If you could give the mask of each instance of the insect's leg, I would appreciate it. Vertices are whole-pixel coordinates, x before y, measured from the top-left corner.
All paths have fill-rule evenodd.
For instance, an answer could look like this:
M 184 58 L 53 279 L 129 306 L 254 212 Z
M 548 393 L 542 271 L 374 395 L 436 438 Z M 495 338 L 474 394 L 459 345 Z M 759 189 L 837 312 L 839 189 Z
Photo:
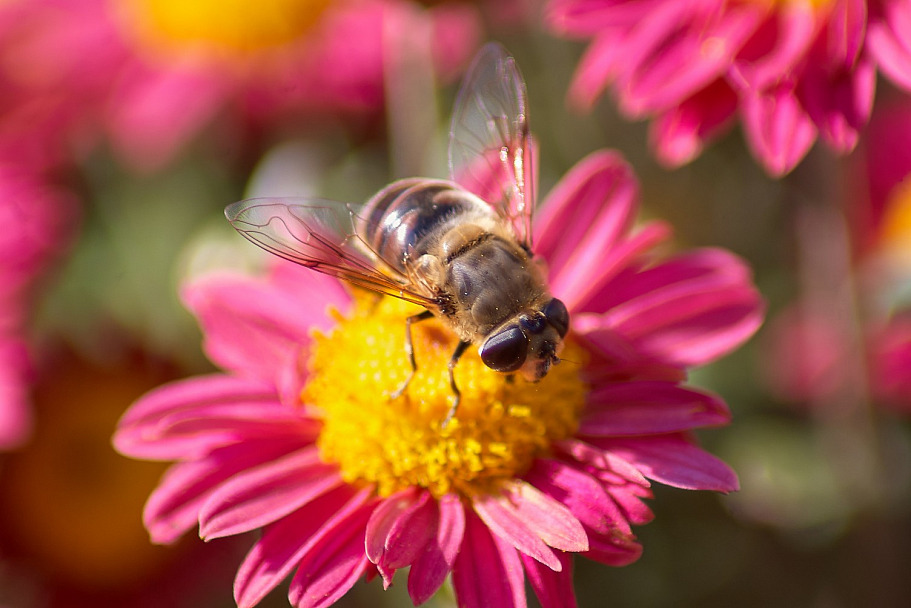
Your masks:
M 460 402 L 461 394 L 455 382 L 454 373 L 454 369 L 459 359 L 471 343 L 466 341 L 460 341 L 457 346 L 450 359 L 448 365 L 449 376 L 451 389 L 454 395 L 454 399 L 452 404 L 442 425 L 445 429 L 455 414 Z
M 395 399 L 402 395 L 415 374 L 417 369 L 412 339 L 411 325 L 413 323 L 429 319 L 433 317 L 433 312 L 426 310 L 418 314 L 406 318 L 406 331 L 405 350 L 410 362 L 411 370 L 407 378 L 399 388 L 391 394 L 391 398 Z

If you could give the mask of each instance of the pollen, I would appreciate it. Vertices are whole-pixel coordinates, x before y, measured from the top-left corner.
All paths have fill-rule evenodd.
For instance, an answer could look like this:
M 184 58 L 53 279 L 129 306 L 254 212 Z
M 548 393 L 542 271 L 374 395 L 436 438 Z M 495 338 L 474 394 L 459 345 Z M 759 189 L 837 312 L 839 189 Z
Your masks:
M 489 492 L 505 480 L 525 474 L 535 458 L 548 454 L 551 444 L 574 434 L 588 387 L 579 379 L 585 351 L 569 342 L 563 353 L 565 360 L 551 368 L 549 374 L 538 383 L 528 383 L 519 376 L 509 377 L 485 367 L 473 346 L 462 356 L 455 368 L 455 379 L 462 397 L 454 418 L 446 425 L 442 424 L 454 400 L 447 366 L 458 338 L 437 318 L 411 325 L 417 371 L 406 390 L 396 398 L 392 396 L 407 378 L 411 368 L 405 349 L 405 318 L 422 310 L 392 298 L 359 300 L 352 315 L 338 318 L 338 326 L 329 335 L 317 334 L 309 363 L 310 375 L 302 396 L 309 412 L 325 422 L 318 443 L 322 459 L 338 465 L 346 482 L 375 484 L 382 497 L 408 487 L 424 487 L 437 497 L 452 492 L 465 496 Z

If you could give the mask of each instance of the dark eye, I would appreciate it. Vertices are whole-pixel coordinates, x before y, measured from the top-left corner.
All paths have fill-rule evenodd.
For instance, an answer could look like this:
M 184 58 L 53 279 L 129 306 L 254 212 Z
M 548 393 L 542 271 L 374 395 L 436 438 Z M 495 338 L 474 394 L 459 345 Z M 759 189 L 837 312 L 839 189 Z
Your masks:
M 507 372 L 515 371 L 522 367 L 526 358 L 528 347 L 528 341 L 519 326 L 512 326 L 489 337 L 481 347 L 479 353 L 484 364 L 496 371 Z
M 555 298 L 548 303 L 542 311 L 547 320 L 557 331 L 561 338 L 565 336 L 568 331 L 570 321 L 568 311 L 563 302 Z

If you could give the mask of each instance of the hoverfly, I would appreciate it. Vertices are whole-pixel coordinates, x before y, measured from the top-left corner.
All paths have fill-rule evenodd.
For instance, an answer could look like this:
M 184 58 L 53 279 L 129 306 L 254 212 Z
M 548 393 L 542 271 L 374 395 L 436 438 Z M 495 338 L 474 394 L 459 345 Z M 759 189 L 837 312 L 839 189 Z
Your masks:
M 518 372 L 531 381 L 539 381 L 558 360 L 569 325 L 569 315 L 564 303 L 550 295 L 542 266 L 532 255 L 531 219 L 535 204 L 531 143 L 527 122 L 526 87 L 513 58 L 499 45 L 491 42 L 480 51 L 466 75 L 453 109 L 449 147 L 450 180 L 413 178 L 398 180 L 378 192 L 362 207 L 321 200 L 260 198 L 242 201 L 226 207 L 226 217 L 240 234 L 272 254 L 369 290 L 419 304 L 426 310 L 405 320 L 405 348 L 412 370 L 404 384 L 391 394 L 394 399 L 406 389 L 417 368 L 411 336 L 411 324 L 433 317 L 442 320 L 460 339 L 447 365 L 454 399 L 444 425 L 454 416 L 461 396 L 452 372 L 468 345 L 479 344 L 479 354 L 486 367 L 508 374 Z

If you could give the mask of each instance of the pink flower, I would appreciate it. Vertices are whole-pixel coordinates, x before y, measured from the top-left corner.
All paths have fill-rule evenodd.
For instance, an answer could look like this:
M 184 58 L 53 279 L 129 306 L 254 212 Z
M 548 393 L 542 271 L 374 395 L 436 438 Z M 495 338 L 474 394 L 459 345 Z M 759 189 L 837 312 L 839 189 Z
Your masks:
M 551 193 L 535 226 L 537 251 L 549 264 L 550 286 L 572 311 L 573 323 L 561 363 L 540 383 L 511 382 L 485 367 L 472 349 L 456 368 L 463 400 L 450 426 L 440 427 L 452 396 L 443 370 L 455 338 L 430 321 L 416 325 L 415 348 L 421 363 L 406 396 L 388 397 L 408 370 L 402 346 L 407 305 L 388 297 L 377 303 L 354 298 L 334 279 L 283 263 L 262 279 L 220 274 L 200 279 L 186 287 L 183 298 L 202 324 L 208 356 L 226 371 L 165 385 L 140 399 L 122 418 L 113 442 L 120 452 L 138 458 L 176 461 L 146 504 L 144 520 L 154 542 L 170 543 L 198 524 L 202 538 L 210 539 L 264 529 L 237 572 L 234 595 L 239 606 L 253 606 L 290 574 L 290 602 L 296 606 L 331 606 L 362 576 L 379 573 L 387 587 L 398 569 L 410 566 L 406 588 L 416 605 L 429 599 L 451 572 L 459 606 L 525 606 L 525 577 L 545 607 L 575 605 L 571 575 L 573 552 L 615 567 L 635 561 L 642 552 L 631 528 L 653 518 L 642 499 L 650 497 L 650 480 L 677 487 L 728 492 L 739 487 L 734 472 L 695 444 L 690 430 L 727 424 L 731 414 L 720 397 L 681 384 L 687 369 L 716 359 L 743 343 L 761 323 L 762 305 L 745 264 L 724 250 L 703 249 L 662 260 L 649 251 L 671 234 L 666 224 L 650 223 L 633 230 L 639 189 L 629 168 L 614 152 L 597 152 L 577 165 Z
M 750 150 L 771 175 L 781 175 L 796 167 L 819 135 L 830 148 L 842 154 L 853 149 L 871 111 L 877 70 L 898 86 L 911 91 L 911 45 L 907 34 L 911 23 L 911 0 L 836 0 L 784 2 L 717 0 L 676 1 L 672 0 L 550 0 L 547 19 L 552 29 L 561 35 L 592 40 L 574 78 L 569 97 L 578 105 L 588 107 L 610 85 L 622 113 L 631 119 L 651 118 L 651 139 L 657 158 L 672 167 L 686 163 L 700 154 L 706 143 L 726 132 L 739 117 Z
M 403 51 L 391 44 L 401 31 L 422 32 L 437 75 L 450 79 L 469 57 L 477 41 L 478 19 L 474 9 L 461 5 L 443 5 L 425 10 L 405 0 L 347 0 L 340 2 L 277 0 L 261 3 L 253 10 L 241 2 L 228 7 L 219 2 L 195 3 L 193 11 L 177 0 L 148 0 L 144 2 L 92 2 L 81 0 L 56 0 L 38 3 L 5 3 L 0 10 L 0 51 L 12 59 L 0 67 L 0 88 L 4 93 L 0 123 L 0 153 L 10 140 L 5 134 L 23 132 L 17 143 L 32 146 L 35 119 L 52 127 L 49 131 L 58 142 L 73 139 L 80 150 L 107 136 L 127 163 L 136 169 L 155 170 L 173 158 L 192 137 L 225 113 L 240 120 L 224 124 L 240 134 L 245 127 L 281 123 L 286 130 L 290 121 L 316 117 L 323 121 L 335 115 L 364 118 L 381 114 L 384 101 L 384 74 Z M 221 19 L 210 19 L 212 12 L 220 12 Z
M 6 228 L 0 235 L 0 450 L 16 447 L 27 440 L 31 425 L 29 398 L 31 367 L 26 336 L 26 330 L 31 309 L 33 292 L 37 283 L 53 259 L 65 249 L 73 229 L 75 215 L 75 202 L 71 196 L 44 183 L 43 178 L 34 172 L 10 162 L 0 162 L 0 221 Z

